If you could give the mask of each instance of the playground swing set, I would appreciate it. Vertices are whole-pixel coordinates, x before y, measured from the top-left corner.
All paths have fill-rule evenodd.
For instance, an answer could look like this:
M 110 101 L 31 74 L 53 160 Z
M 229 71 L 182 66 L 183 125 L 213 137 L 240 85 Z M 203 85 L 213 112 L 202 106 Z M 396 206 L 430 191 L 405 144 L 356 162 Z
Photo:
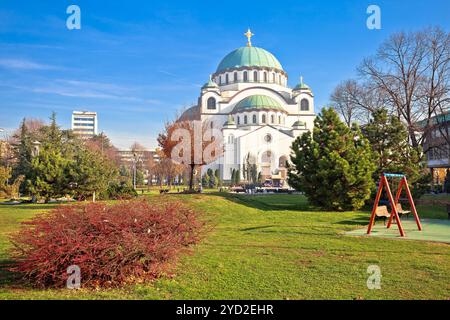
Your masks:
M 380 217 L 389 218 L 386 228 L 390 228 L 394 219 L 398 227 L 401 237 L 405 237 L 405 234 L 399 214 L 405 214 L 409 215 L 410 211 L 404 211 L 399 202 L 403 188 L 405 188 L 406 194 L 419 231 L 422 231 L 422 227 L 408 184 L 405 174 L 383 173 L 380 180 L 378 189 L 371 215 L 369 225 L 367 230 L 367 234 L 371 233 L 376 217 Z M 393 196 L 389 185 L 388 178 L 401 178 L 397 188 L 395 199 Z M 384 188 L 391 208 L 391 213 L 388 212 L 386 206 L 379 206 L 379 203 Z

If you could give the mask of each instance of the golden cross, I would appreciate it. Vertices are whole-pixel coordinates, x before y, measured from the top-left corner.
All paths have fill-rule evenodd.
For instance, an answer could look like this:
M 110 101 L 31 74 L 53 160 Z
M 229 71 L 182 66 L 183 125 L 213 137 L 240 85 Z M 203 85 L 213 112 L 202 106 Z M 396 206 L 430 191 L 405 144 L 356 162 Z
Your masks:
M 246 36 L 248 40 L 247 45 L 249 47 L 251 47 L 251 37 L 254 36 L 254 35 L 248 27 L 248 29 L 246 33 L 244 33 L 244 36 Z

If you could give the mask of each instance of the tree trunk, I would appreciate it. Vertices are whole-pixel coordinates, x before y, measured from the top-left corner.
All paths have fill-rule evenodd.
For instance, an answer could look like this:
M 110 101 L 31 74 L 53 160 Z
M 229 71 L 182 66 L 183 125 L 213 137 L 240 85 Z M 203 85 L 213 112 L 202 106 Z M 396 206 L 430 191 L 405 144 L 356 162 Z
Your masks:
M 190 164 L 191 169 L 190 172 L 189 190 L 193 190 L 193 186 L 194 172 L 195 164 Z

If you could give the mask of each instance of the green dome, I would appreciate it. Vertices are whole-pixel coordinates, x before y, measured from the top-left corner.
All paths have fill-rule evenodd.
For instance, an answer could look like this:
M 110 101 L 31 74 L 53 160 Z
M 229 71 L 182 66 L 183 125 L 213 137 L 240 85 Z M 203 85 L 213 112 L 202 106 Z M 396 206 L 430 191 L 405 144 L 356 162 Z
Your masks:
M 233 111 L 236 112 L 241 112 L 247 110 L 257 109 L 262 110 L 273 110 L 273 109 L 285 112 L 285 111 L 279 102 L 270 97 L 262 95 L 254 95 L 247 97 L 237 103 Z
M 202 88 L 218 88 L 218 87 L 217 83 L 213 82 L 210 78 L 209 81 L 202 86 Z
M 298 120 L 291 126 L 294 127 L 300 127 L 298 126 L 302 127 L 306 125 L 305 122 Z
M 220 72 L 229 69 L 243 67 L 265 67 L 283 70 L 282 66 L 275 56 L 269 52 L 261 48 L 249 46 L 245 46 L 237 49 L 228 54 L 220 63 L 218 67 L 216 72 Z
M 297 84 L 299 85 L 295 86 L 294 90 L 296 90 L 307 89 L 307 90 L 311 88 L 307 85 L 303 83 L 300 83 L 302 84 Z

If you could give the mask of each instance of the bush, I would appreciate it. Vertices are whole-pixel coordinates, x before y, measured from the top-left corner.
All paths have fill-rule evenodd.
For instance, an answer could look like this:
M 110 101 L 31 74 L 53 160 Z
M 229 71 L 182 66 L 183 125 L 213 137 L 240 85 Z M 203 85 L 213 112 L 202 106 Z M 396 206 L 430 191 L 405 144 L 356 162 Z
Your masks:
M 138 196 L 137 192 L 130 186 L 126 184 L 114 184 L 109 186 L 107 190 L 105 195 L 102 195 L 102 198 L 106 199 L 123 200 L 129 200 Z
M 203 223 L 199 221 L 197 213 L 178 202 L 170 202 L 163 205 L 156 205 L 143 200 L 134 200 L 112 205 L 101 203 L 93 203 L 82 205 L 63 205 L 45 214 L 38 216 L 24 223 L 24 227 L 11 238 L 15 246 L 11 251 L 15 264 L 9 270 L 20 273 L 27 282 L 36 287 L 64 287 L 68 277 L 67 268 L 72 265 L 80 266 L 82 287 L 115 286 L 131 282 L 138 282 L 155 278 L 169 273 L 180 252 L 186 250 L 188 246 L 198 242 L 203 228 Z
M 292 145 L 291 163 L 288 170 L 289 185 L 299 191 L 305 192 L 310 203 L 328 210 L 355 210 L 361 208 L 369 197 L 374 184 L 372 177 L 375 167 L 372 158 L 371 146 L 356 125 L 349 129 L 340 119 L 336 112 L 332 109 L 323 108 L 321 112 L 316 118 L 314 122 L 313 134 L 308 132 L 297 138 Z

